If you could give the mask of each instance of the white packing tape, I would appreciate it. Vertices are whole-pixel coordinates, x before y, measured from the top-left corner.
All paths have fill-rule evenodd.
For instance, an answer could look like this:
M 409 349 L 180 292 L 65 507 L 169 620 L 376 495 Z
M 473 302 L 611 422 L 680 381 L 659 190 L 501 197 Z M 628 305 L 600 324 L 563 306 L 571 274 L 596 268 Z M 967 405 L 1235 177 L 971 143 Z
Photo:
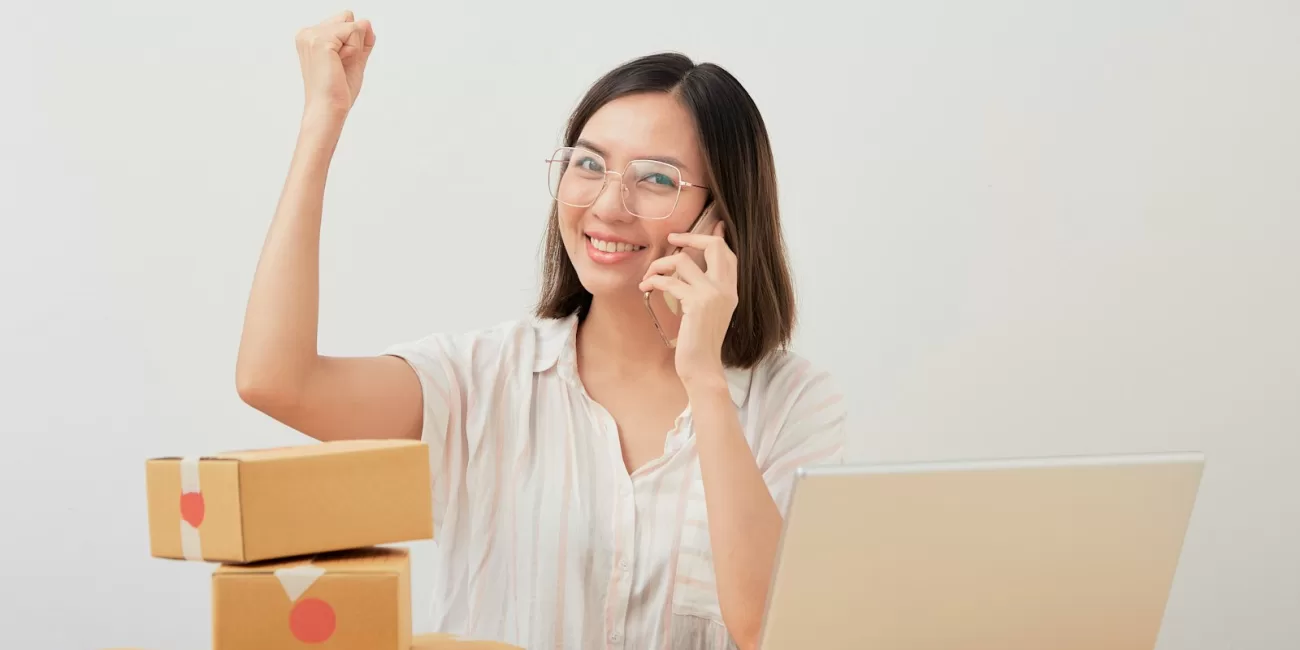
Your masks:
M 306 564 L 274 570 L 274 574 L 281 584 L 286 594 L 292 602 L 296 602 L 309 587 L 321 576 L 326 572 L 323 568 L 308 563 Z
M 181 458 L 179 462 L 181 477 L 181 489 L 182 493 L 197 493 L 201 491 L 199 470 L 200 458 L 192 456 Z
M 186 560 L 197 561 L 203 561 L 203 556 L 199 531 L 182 517 L 180 523 L 180 534 L 183 556 Z M 194 493 L 201 494 L 198 457 L 185 457 L 179 461 L 182 494 Z

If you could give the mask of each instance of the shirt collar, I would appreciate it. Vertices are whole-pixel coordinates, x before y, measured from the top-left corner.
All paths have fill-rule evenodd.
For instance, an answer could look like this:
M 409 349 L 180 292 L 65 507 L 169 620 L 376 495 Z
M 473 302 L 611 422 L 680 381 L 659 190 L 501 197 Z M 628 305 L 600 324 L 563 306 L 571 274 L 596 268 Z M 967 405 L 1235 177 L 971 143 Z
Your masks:
M 576 368 L 576 333 L 579 319 L 575 314 L 561 319 L 538 319 L 535 324 L 536 340 L 533 369 L 533 373 L 543 373 L 554 367 L 567 379 L 576 383 L 578 379 Z M 743 406 L 748 396 L 753 370 L 741 368 L 727 368 L 726 372 L 729 390 L 733 403 L 738 407 Z

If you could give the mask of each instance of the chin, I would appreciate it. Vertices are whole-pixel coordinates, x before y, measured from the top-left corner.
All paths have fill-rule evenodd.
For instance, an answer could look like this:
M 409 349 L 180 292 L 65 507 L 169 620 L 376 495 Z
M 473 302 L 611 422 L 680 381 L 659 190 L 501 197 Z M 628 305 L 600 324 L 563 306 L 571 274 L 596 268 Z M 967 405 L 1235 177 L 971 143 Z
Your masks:
M 594 296 L 603 296 L 607 297 L 620 296 L 625 296 L 638 293 L 639 277 L 633 278 L 624 273 L 604 268 L 594 268 L 590 265 L 574 264 L 580 281 L 586 291 Z

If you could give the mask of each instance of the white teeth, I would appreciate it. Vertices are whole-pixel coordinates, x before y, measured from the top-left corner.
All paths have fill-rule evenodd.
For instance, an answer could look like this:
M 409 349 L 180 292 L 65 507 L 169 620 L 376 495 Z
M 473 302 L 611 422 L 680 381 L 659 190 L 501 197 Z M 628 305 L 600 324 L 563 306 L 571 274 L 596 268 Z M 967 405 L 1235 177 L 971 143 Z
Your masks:
M 590 240 L 596 249 L 605 252 L 628 252 L 640 250 L 645 247 L 621 242 L 610 242 L 601 240 L 591 237 Z

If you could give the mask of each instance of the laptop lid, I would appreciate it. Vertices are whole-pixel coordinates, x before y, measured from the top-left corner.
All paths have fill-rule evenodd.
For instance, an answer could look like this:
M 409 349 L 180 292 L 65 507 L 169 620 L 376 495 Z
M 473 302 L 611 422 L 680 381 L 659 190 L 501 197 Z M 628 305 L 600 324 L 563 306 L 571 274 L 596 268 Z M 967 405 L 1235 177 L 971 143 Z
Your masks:
M 1204 459 L 1199 453 L 879 465 L 843 465 L 803 469 L 796 479 L 768 600 L 760 646 L 761 650 L 845 649 L 1150 650 L 1154 648 L 1201 477 Z

